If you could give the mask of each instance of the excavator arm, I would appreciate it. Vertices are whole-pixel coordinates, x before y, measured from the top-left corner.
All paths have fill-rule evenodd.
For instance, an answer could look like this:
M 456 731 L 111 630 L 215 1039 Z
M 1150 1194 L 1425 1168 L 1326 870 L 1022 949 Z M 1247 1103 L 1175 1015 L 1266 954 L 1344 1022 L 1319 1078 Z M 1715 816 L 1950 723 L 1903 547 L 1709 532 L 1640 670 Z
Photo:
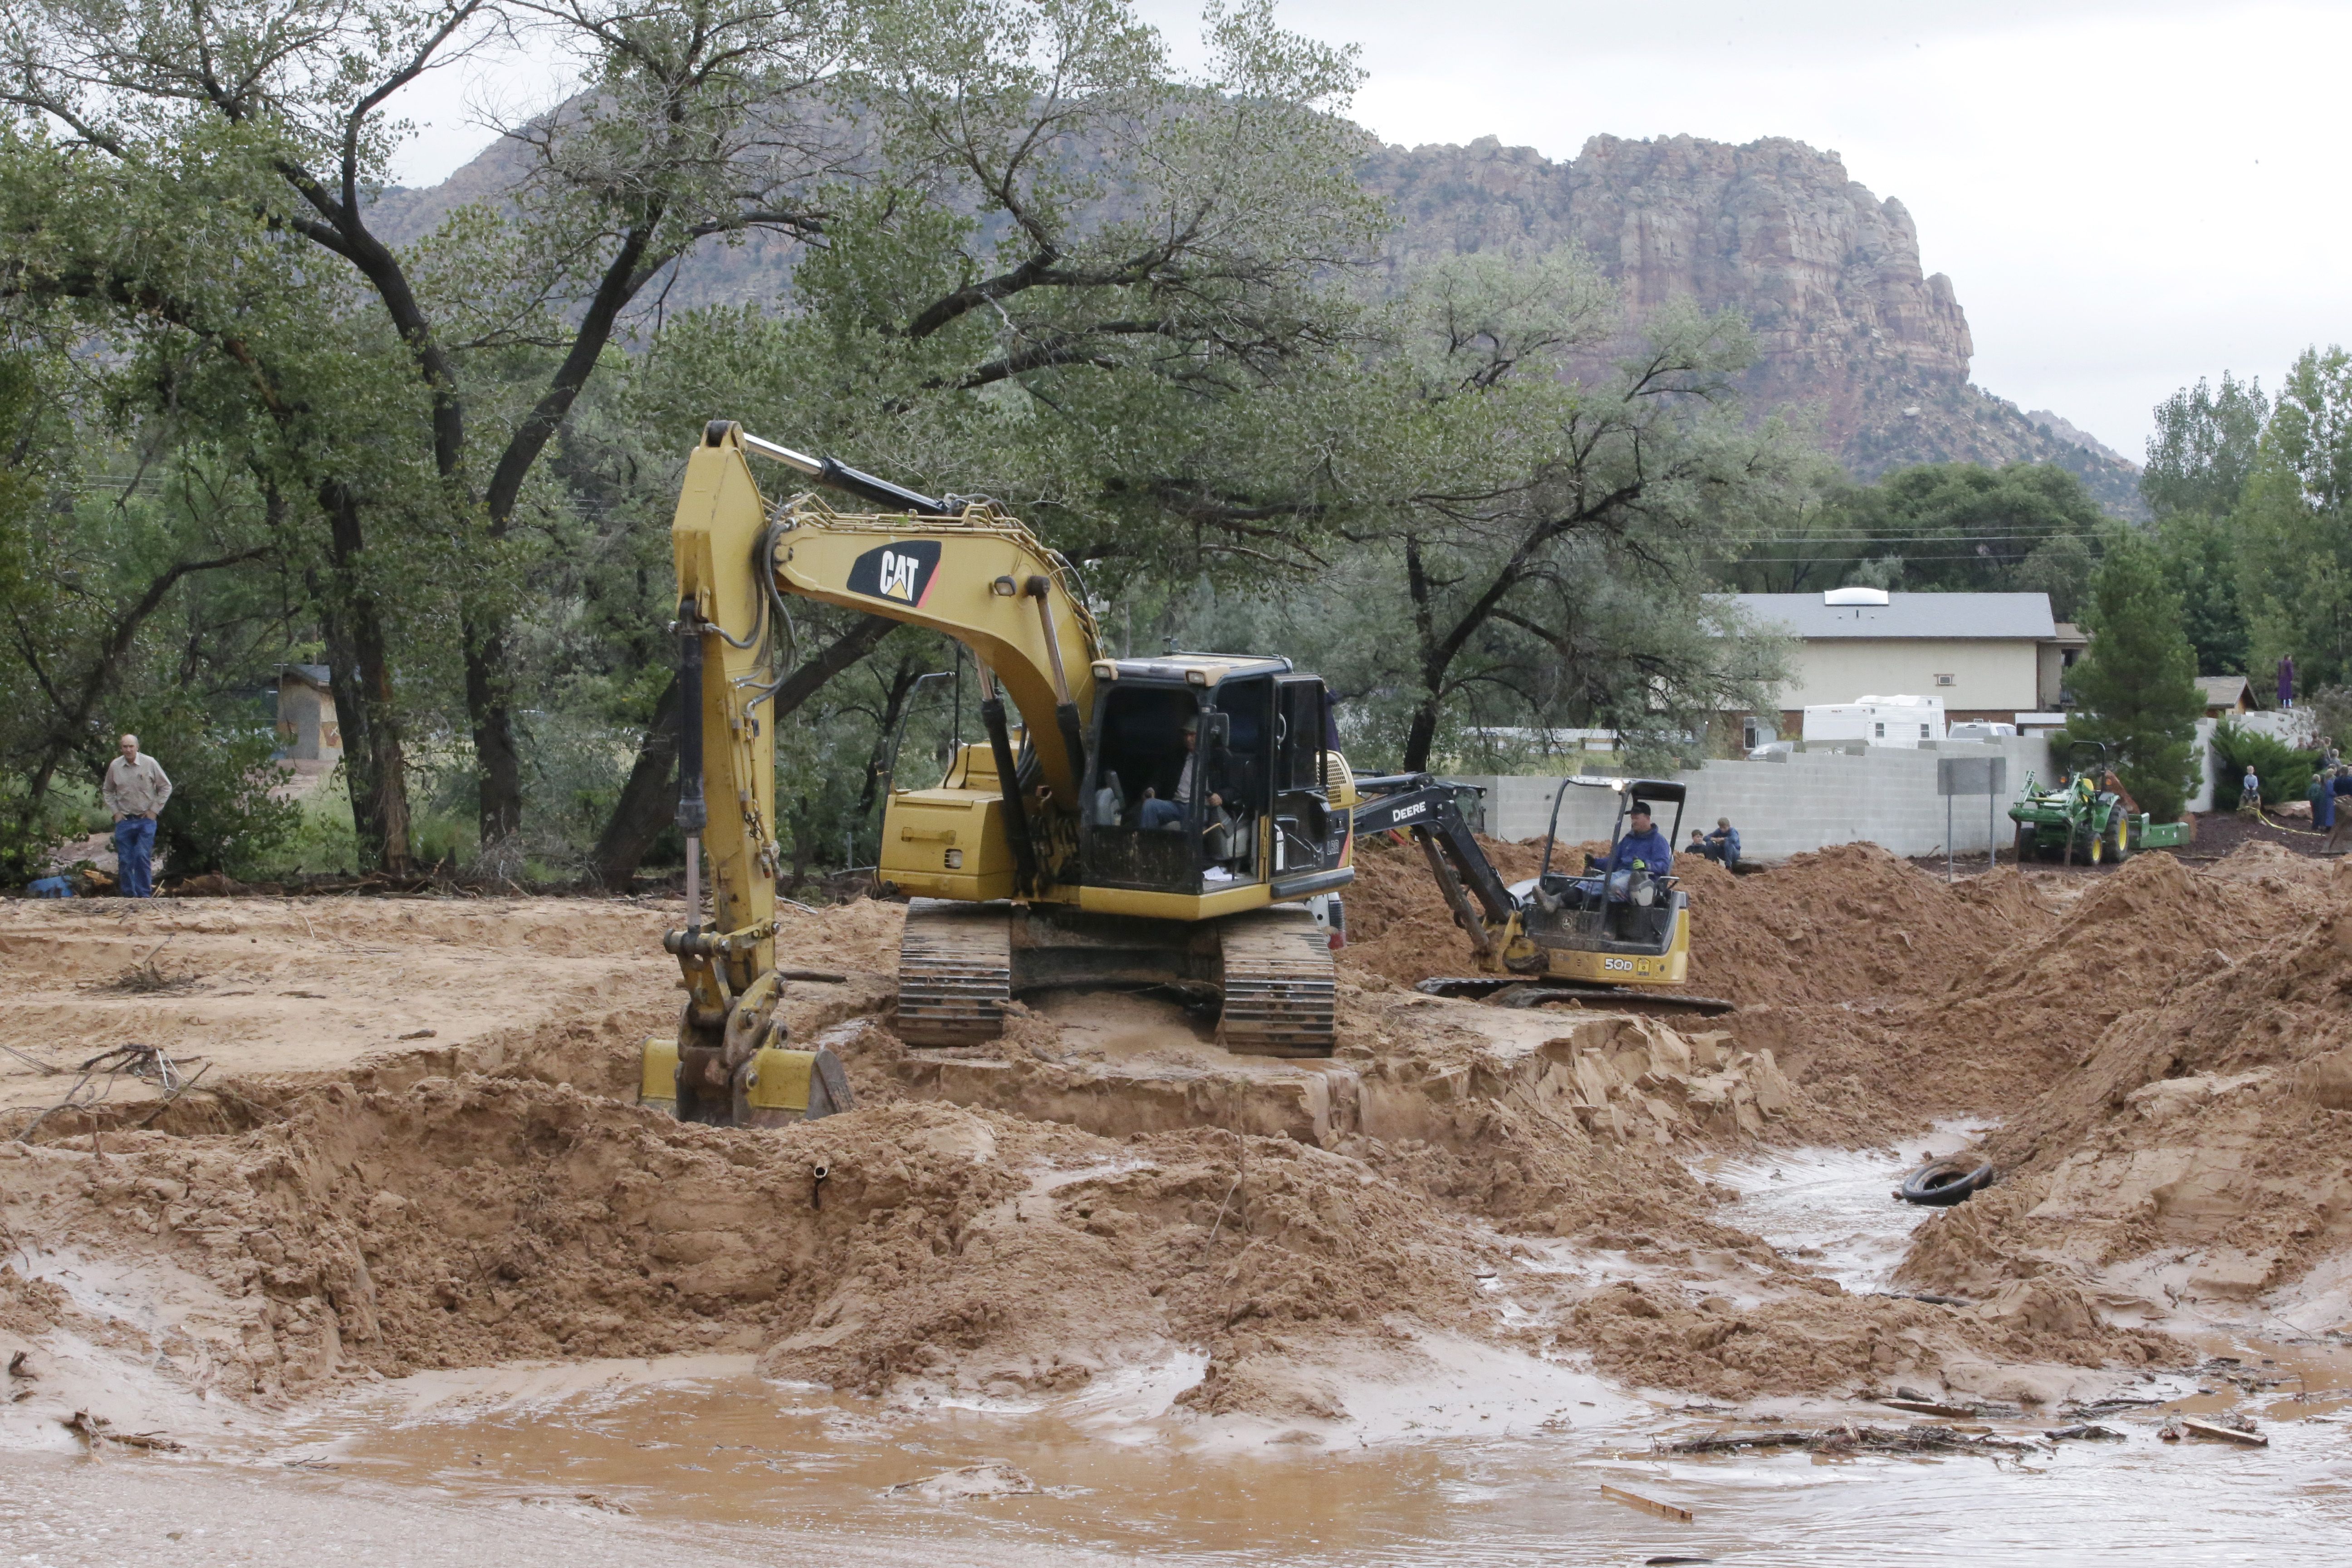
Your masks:
M 990 502 L 929 499 L 838 464 L 762 441 L 723 421 L 713 423 L 689 458 L 673 531 L 682 638 L 699 645 L 702 742 L 682 736 L 683 765 L 706 767 L 701 794 L 709 803 L 705 844 L 714 877 L 714 926 L 739 931 L 767 918 L 776 862 L 772 821 L 773 732 L 758 710 L 775 687 L 790 634 L 786 595 L 806 597 L 943 632 L 970 648 L 981 668 L 982 708 L 1022 878 L 1032 888 L 1054 877 L 1052 818 L 1076 816 L 1085 768 L 1085 715 L 1091 710 L 1100 645 L 1097 625 L 1069 563 Z M 771 510 L 751 473 L 748 456 L 758 455 L 894 511 L 845 513 L 806 493 Z M 1005 699 L 1019 712 L 1034 767 L 1026 791 L 1010 787 L 1023 771 Z M 681 677 L 691 680 L 698 649 L 681 646 Z M 746 955 L 754 974 L 770 966 L 771 949 Z M 697 833 L 690 800 L 681 807 L 681 830 Z

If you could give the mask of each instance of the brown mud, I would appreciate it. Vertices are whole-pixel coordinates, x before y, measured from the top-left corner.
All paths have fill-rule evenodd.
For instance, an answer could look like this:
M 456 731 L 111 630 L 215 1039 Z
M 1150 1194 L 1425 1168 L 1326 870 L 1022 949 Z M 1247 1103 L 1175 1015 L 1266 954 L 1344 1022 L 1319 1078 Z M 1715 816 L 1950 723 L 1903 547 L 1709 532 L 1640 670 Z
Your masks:
M 853 1113 L 776 1132 L 685 1127 L 634 1104 L 638 1037 L 668 1029 L 677 993 L 657 937 L 676 906 L 553 900 L 200 900 L 0 907 L 0 974 L 20 999 L 0 1035 L 0 1352 L 33 1372 L 0 1418 L 9 1442 L 94 1389 L 122 1404 L 118 1427 L 184 1396 L 262 1408 L 373 1378 L 512 1362 L 721 1352 L 751 1357 L 763 1375 L 905 1403 L 1064 1395 L 1139 1370 L 1193 1364 L 1179 1413 L 1346 1429 L 1367 1368 L 1418 1365 L 1439 1339 L 1724 1398 L 2009 1385 L 2032 1399 L 2058 1368 L 2126 1378 L 2188 1354 L 2158 1329 L 2183 1290 L 2241 1300 L 2333 1278 L 2352 1236 L 2352 1190 L 2335 1120 L 2352 1113 L 2351 909 L 2326 868 L 2254 849 L 2201 870 L 2151 854 L 2090 882 L 2002 872 L 1951 887 L 1867 846 L 1828 850 L 1748 877 L 1696 865 L 1693 984 L 1743 1008 L 1703 1027 L 1574 1006 L 1531 1014 L 1418 996 L 1411 980 L 1468 968 L 1471 953 L 1411 848 L 1363 846 L 1331 1061 L 1235 1058 L 1174 1004 L 1155 996 L 1039 996 L 989 1048 L 916 1052 L 892 1034 L 888 994 L 900 911 L 871 901 L 784 918 L 781 961 L 840 976 L 791 986 L 787 1022 L 845 1057 L 860 1104 Z M 1871 1293 L 1741 1226 L 1735 1192 L 1700 1173 L 1708 1157 L 1812 1142 L 1880 1149 L 1953 1116 L 1997 1119 L 2002 1184 L 1922 1226 L 1905 1277 L 1965 1306 Z M 205 1074 L 167 1102 L 156 1082 L 118 1075 L 17 1142 L 92 1055 L 136 1040 Z M 1506 876 L 1532 874 L 1536 851 L 1501 846 Z

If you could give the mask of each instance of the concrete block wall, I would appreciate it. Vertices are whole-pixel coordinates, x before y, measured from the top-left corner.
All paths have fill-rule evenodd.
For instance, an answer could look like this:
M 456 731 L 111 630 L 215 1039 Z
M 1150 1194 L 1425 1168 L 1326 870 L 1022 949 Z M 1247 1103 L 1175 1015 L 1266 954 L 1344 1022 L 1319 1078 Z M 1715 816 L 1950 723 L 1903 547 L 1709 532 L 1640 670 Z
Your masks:
M 1986 796 L 1953 797 L 1949 837 L 1956 854 L 1984 856 L 1989 841 L 2006 848 L 2014 837 L 2006 808 L 2021 795 L 2029 772 L 2047 780 L 2052 774 L 2048 743 L 2039 738 L 2021 737 L 1981 742 L 1947 742 L 1916 750 L 1870 747 L 1859 753 L 1813 750 L 1769 762 L 1718 762 L 1675 776 L 1689 787 L 1677 850 L 1693 826 L 1710 831 L 1718 817 L 1728 817 L 1741 836 L 1745 855 L 1768 859 L 1848 842 L 1869 840 L 1904 857 L 1944 852 L 1948 836 L 1946 800 L 1936 792 L 1938 757 L 2002 755 L 2008 758 L 2008 795 L 1992 803 L 1990 841 Z M 1464 776 L 1462 781 L 1485 789 L 1486 832 L 1515 842 L 1543 835 L 1560 780 L 1555 776 Z M 1565 843 L 1607 837 L 1615 814 L 1617 795 L 1609 789 L 1570 785 L 1560 807 L 1559 833 Z

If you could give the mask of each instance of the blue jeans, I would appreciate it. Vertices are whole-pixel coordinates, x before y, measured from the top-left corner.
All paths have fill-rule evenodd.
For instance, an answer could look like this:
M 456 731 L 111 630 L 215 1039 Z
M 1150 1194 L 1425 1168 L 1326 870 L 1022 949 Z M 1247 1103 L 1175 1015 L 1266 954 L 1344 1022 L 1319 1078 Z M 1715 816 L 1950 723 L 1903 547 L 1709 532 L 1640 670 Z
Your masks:
M 1139 822 L 1142 828 L 1148 830 L 1175 829 L 1181 826 L 1186 808 L 1183 804 L 1154 797 L 1141 803 Z
M 145 898 L 152 895 L 152 854 L 157 825 L 153 817 L 127 817 L 114 825 L 114 838 L 119 865 L 119 880 L 121 892 L 128 897 Z

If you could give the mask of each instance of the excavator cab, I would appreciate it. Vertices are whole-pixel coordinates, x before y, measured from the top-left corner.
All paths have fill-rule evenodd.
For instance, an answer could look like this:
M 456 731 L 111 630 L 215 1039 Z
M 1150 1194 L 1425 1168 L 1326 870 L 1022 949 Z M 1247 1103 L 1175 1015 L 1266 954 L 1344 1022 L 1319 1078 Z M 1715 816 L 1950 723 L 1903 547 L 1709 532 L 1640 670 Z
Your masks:
M 1324 775 L 1330 726 L 1328 693 L 1319 678 L 1295 672 L 1287 659 L 1172 653 L 1159 659 L 1104 660 L 1097 664 L 1097 706 L 1088 738 L 1083 861 L 1087 885 L 1162 894 L 1206 895 L 1256 882 L 1280 886 L 1283 897 L 1297 897 L 1302 880 L 1339 880 L 1348 842 L 1345 815 L 1333 809 Z

